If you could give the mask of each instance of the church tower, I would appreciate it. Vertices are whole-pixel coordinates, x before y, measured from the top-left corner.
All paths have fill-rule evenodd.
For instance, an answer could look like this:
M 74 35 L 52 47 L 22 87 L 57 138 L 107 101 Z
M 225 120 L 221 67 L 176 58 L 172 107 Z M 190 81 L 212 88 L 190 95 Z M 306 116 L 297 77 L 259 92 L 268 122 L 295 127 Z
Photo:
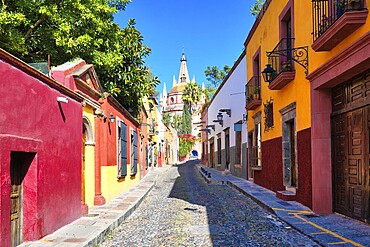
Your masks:
M 186 86 L 190 81 L 190 79 L 187 66 L 187 60 L 184 53 L 183 52 L 181 58 L 180 63 L 180 67 L 178 79 L 177 82 L 175 76 L 173 78 L 173 84 L 171 89 L 166 96 L 168 96 L 164 99 L 165 96 L 163 91 L 163 95 L 160 99 L 166 100 L 166 104 L 162 104 L 166 106 L 163 107 L 163 112 L 170 112 L 180 116 L 182 115 L 183 106 L 182 95 L 184 90 Z

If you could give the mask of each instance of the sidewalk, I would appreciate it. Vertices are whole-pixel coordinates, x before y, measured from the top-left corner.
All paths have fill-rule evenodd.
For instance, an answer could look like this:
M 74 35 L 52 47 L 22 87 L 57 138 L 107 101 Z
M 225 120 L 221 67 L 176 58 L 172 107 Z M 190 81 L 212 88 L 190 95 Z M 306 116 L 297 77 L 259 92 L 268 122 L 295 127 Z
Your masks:
M 25 242 L 18 246 L 27 247 L 49 247 L 53 246 L 62 247 L 70 247 L 95 246 L 102 241 L 102 239 L 133 213 L 155 185 L 158 176 L 168 170 L 171 166 L 167 165 L 161 168 L 155 168 L 148 173 L 140 182 L 105 205 L 89 207 L 89 215 L 78 219 L 70 224 L 63 227 L 51 234 L 46 236 L 40 240 L 32 242 Z
M 358 221 L 336 214 L 325 216 L 317 215 L 308 208 L 301 204 L 295 201 L 285 201 L 276 197 L 274 192 L 264 188 L 247 180 L 230 175 L 225 175 L 214 169 L 198 165 L 200 173 L 207 183 L 222 184 L 227 184 L 249 197 L 261 206 L 275 215 L 295 229 L 309 237 L 321 245 L 326 246 L 339 246 L 343 247 L 352 246 L 370 246 L 370 225 Z

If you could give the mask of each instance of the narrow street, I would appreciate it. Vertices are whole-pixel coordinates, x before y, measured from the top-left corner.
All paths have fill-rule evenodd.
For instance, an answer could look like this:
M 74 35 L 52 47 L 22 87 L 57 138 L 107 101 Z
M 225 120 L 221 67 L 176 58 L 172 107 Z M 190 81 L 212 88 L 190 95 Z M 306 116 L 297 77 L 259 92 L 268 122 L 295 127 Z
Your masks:
M 100 246 L 224 246 L 318 246 L 315 242 L 291 228 L 285 223 L 276 218 L 263 209 L 252 200 L 226 185 L 208 185 L 200 176 L 195 162 L 189 162 L 178 167 L 172 167 L 158 178 L 156 185 L 136 211 L 113 232 L 108 235 Z

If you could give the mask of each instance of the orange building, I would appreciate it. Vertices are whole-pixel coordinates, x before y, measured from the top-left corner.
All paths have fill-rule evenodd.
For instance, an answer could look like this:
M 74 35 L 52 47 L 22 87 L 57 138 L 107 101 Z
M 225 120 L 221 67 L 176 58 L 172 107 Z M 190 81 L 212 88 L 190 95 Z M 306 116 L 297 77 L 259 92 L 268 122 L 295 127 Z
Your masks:
M 368 159 L 365 155 L 369 153 L 369 130 L 367 121 L 369 100 L 367 94 L 370 64 L 370 24 L 367 7 L 370 1 L 360 0 L 316 0 L 310 1 L 278 0 L 267 0 L 256 20 L 245 42 L 247 62 L 246 108 L 248 112 L 248 145 L 250 173 L 248 177 L 256 183 L 276 192 L 278 197 L 288 200 L 295 200 L 311 208 L 317 213 L 326 214 L 337 212 L 365 221 L 369 221 L 369 191 L 370 172 Z

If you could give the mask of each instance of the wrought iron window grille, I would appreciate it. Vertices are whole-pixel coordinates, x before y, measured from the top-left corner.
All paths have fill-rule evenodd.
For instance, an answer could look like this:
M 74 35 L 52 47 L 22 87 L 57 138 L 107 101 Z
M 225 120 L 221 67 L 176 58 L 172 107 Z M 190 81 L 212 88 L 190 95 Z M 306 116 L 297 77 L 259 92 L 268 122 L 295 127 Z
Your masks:
M 264 114 L 265 112 L 264 121 L 265 119 L 264 128 L 264 132 L 266 132 L 270 130 L 271 128 L 272 130 L 274 126 L 273 115 L 273 99 L 271 98 L 265 103 L 264 104 Z

